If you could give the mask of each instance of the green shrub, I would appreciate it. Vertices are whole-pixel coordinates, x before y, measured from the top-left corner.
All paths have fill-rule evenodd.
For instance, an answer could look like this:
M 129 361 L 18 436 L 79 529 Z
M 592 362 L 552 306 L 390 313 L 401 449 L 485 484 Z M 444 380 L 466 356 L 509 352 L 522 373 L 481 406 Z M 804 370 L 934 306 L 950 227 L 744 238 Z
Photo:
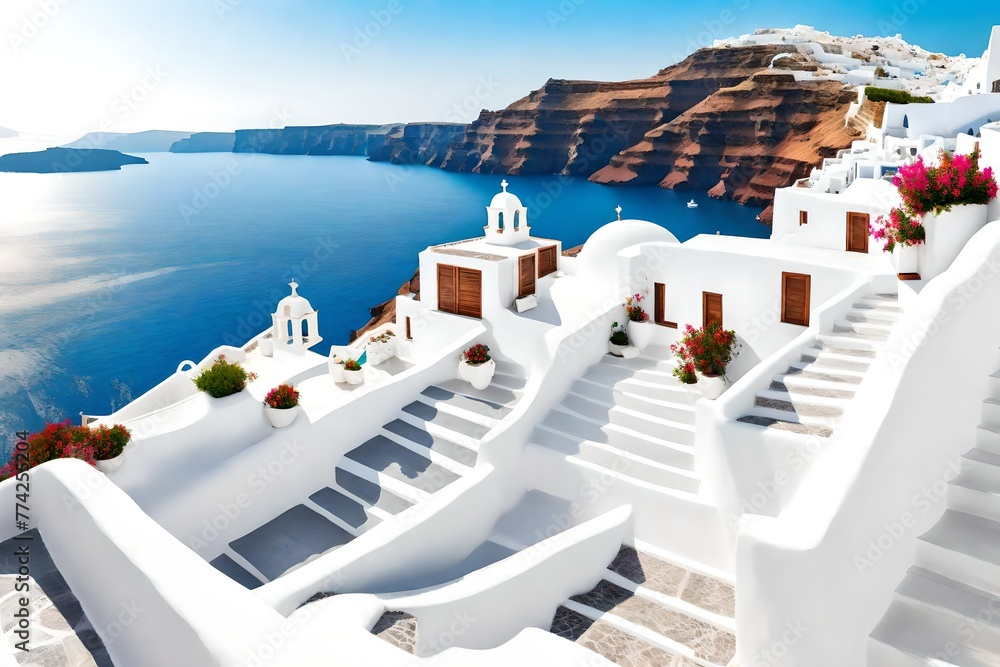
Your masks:
M 220 355 L 213 365 L 201 373 L 195 380 L 196 386 L 200 391 L 204 391 L 214 398 L 222 398 L 242 391 L 246 386 L 247 382 L 256 379 L 256 375 L 252 373 L 247 373 L 238 363 L 226 361 L 224 355 Z
M 882 88 L 871 86 L 867 86 L 865 92 L 867 99 L 873 102 L 889 102 L 897 104 L 920 103 L 934 103 L 933 99 L 926 96 L 914 96 L 906 91 Z
M 885 69 L 880 66 L 874 70 L 874 76 L 881 78 L 889 78 L 889 73 Z
M 109 428 L 103 425 L 89 429 L 85 441 L 94 448 L 94 459 L 99 460 L 108 460 L 121 455 L 125 447 L 130 441 L 131 433 L 125 426 L 117 424 Z

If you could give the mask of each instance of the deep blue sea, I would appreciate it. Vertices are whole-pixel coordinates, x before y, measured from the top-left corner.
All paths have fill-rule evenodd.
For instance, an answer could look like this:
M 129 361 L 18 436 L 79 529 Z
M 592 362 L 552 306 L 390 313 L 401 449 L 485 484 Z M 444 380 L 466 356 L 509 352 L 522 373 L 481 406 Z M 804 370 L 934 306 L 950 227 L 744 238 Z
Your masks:
M 501 176 L 451 173 L 432 168 L 371 163 L 362 158 L 156 153 L 144 155 L 151 164 L 110 172 L 52 175 L 0 174 L 0 438 L 0 453 L 5 461 L 16 429 L 37 430 L 47 420 L 107 413 L 160 382 L 185 359 L 198 360 L 219 344 L 241 342 L 265 328 L 276 299 L 286 294 L 293 276 L 318 312 L 324 345 L 347 342 L 349 332 L 369 320 L 368 308 L 392 296 L 417 266 L 417 253 L 428 245 L 481 235 L 486 206 L 500 187 Z M 529 220 L 535 235 L 561 239 L 567 248 L 583 242 L 594 230 L 615 218 L 615 205 L 623 206 L 623 217 L 646 219 L 669 228 L 681 241 L 702 232 L 767 237 L 769 229 L 755 221 L 757 210 L 699 196 L 699 209 L 685 208 L 689 195 L 651 187 L 614 188 L 560 176 L 512 177 L 509 188 L 529 207 Z

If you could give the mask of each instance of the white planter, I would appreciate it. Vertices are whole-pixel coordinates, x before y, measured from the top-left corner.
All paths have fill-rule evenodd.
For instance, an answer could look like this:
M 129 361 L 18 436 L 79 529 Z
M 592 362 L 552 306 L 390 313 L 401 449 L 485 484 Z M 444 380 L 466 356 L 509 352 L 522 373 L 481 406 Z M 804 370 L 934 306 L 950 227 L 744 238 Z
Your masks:
M 274 350 L 274 342 L 273 338 L 264 338 L 260 339 L 258 345 L 262 355 L 265 357 L 272 357 Z
M 696 371 L 696 375 L 698 379 L 697 385 L 706 399 L 713 400 L 719 397 L 726 390 L 726 384 L 725 379 L 721 376 L 713 376 L 711 377 L 703 375 L 700 371 Z
M 925 248 L 920 269 L 921 279 L 928 280 L 947 270 L 958 255 L 972 237 L 987 223 L 988 213 L 988 205 L 961 205 L 939 215 L 925 214 L 922 221 L 926 232 Z
M 354 371 L 344 369 L 343 372 L 344 381 L 348 384 L 353 385 L 359 385 L 363 383 L 364 377 L 364 368 Z
M 627 332 L 631 345 L 641 350 L 648 346 L 654 335 L 655 331 L 654 324 L 648 321 L 642 322 L 630 321 L 627 324 Z
M 396 345 L 394 339 L 387 342 L 369 342 L 365 348 L 367 352 L 367 363 L 374 366 L 379 364 L 387 360 L 395 355 Z
M 494 361 L 491 359 L 484 363 L 476 365 L 469 364 L 463 360 L 459 360 L 459 374 L 460 378 L 468 382 L 475 388 L 479 390 L 484 390 L 489 386 L 495 371 L 496 366 Z
M 274 428 L 283 428 L 291 424 L 297 416 L 301 407 L 297 405 L 291 408 L 283 409 L 279 409 L 264 405 L 265 416 Z
M 336 383 L 341 383 L 345 382 L 343 362 L 337 363 L 331 359 L 328 361 L 329 373 L 332 379 Z
M 896 270 L 897 274 L 920 273 L 921 258 L 923 253 L 924 244 L 912 245 L 903 245 L 899 244 L 894 249 L 892 256 L 894 266 Z
M 626 345 L 617 345 L 613 343 L 609 339 L 608 346 L 609 352 L 614 355 L 619 356 L 624 356 L 622 352 L 630 346 Z
M 124 458 L 124 451 L 123 453 L 111 459 L 103 460 L 97 460 L 95 463 L 98 470 L 106 474 L 110 474 L 116 470 L 122 465 Z

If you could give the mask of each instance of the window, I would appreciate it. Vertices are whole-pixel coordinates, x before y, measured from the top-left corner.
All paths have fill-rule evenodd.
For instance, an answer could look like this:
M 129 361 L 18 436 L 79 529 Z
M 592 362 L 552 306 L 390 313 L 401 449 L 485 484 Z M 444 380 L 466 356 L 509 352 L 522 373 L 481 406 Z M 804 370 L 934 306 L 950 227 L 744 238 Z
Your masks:
M 407 340 L 412 340 L 411 316 L 406 316 L 405 321 L 405 335 Z
M 664 326 L 670 328 L 677 328 L 677 324 L 666 320 L 665 315 L 665 284 L 661 283 L 654 283 L 654 322 L 658 325 Z
M 482 297 L 481 293 L 482 277 L 481 272 L 477 270 L 443 264 L 438 264 L 438 309 L 442 311 L 479 318 L 482 318 Z
M 703 326 L 706 327 L 713 321 L 718 322 L 721 326 L 723 323 L 723 298 L 721 294 L 708 292 L 703 292 Z
M 808 223 L 808 212 L 803 210 L 799 212 L 799 224 L 800 226 L 804 225 Z
M 781 321 L 787 323 L 803 326 L 809 326 L 811 281 L 811 276 L 806 274 L 782 272 L 782 281 Z
M 557 246 L 548 246 L 538 249 L 538 273 L 539 277 L 543 277 L 552 273 L 555 273 L 558 269 L 558 255 Z

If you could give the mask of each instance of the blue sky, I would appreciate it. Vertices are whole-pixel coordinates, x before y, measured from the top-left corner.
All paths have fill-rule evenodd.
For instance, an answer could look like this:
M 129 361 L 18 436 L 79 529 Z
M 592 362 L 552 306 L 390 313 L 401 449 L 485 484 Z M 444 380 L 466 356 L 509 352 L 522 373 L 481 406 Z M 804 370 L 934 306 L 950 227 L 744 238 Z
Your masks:
M 808 24 L 835 34 L 902 35 L 909 41 L 935 51 L 981 55 L 992 23 L 1000 20 L 993 2 L 921 0 L 792 3 L 760 0 L 701 0 L 697 2 L 598 0 L 487 1 L 399 0 L 2 0 L 0 16 L 0 125 L 27 132 L 74 135 L 103 126 L 114 132 L 150 129 L 213 130 L 305 124 L 431 120 L 471 120 L 481 108 L 499 109 L 537 88 L 549 77 L 615 80 L 648 76 L 713 39 L 742 34 L 758 28 Z

